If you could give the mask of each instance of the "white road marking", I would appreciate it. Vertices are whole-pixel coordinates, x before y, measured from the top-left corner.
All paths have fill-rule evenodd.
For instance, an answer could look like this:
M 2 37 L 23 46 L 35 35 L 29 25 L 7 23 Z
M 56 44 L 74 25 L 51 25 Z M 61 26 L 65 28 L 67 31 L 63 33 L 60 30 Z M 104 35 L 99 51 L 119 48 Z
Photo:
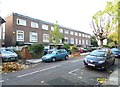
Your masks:
M 4 82 L 4 80 L 1 80 L 0 82 Z
M 41 83 L 44 83 L 44 81 L 41 81 Z
M 71 71 L 70 70 L 69 74 L 76 75 L 78 74 L 72 73 L 78 70 L 80 69 L 76 69 Z
M 62 65 L 58 65 L 56 66 L 55 66 L 48 68 L 36 71 L 29 73 L 17 76 L 18 78 L 22 77 L 33 74 L 40 72 L 41 72 L 52 69 L 56 68 Z
M 82 79 L 82 77 L 77 77 L 80 79 Z

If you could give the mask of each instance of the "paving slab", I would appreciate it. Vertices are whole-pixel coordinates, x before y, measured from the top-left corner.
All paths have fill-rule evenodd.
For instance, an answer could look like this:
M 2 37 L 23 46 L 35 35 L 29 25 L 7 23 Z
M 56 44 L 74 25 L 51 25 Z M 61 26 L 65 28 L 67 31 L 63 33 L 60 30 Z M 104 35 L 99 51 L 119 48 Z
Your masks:
M 39 63 L 43 60 L 41 59 L 29 59 L 31 60 L 26 60 L 26 62 L 31 63 L 35 63 L 33 64 L 38 63 Z

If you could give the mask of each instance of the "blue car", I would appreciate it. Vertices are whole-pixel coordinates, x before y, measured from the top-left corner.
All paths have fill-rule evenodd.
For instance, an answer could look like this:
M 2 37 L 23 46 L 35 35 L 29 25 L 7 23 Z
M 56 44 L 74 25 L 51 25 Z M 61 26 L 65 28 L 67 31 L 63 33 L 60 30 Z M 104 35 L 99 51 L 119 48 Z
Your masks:
M 51 52 L 47 54 L 42 57 L 42 61 L 51 61 L 55 62 L 57 60 L 62 60 L 60 59 L 66 60 L 70 57 L 68 57 L 68 53 L 65 49 L 61 49 L 57 50 L 58 49 L 54 50 Z
M 115 57 L 116 58 L 120 58 L 120 49 L 118 48 L 112 48 L 111 50 L 113 54 Z
M 105 49 L 104 50 L 100 49 L 98 50 L 96 50 L 92 52 L 87 56 L 84 58 L 83 62 L 85 66 L 90 66 L 98 69 L 107 70 L 109 66 L 110 67 L 112 65 L 114 65 L 115 59 L 114 55 L 112 54 L 111 50 Z

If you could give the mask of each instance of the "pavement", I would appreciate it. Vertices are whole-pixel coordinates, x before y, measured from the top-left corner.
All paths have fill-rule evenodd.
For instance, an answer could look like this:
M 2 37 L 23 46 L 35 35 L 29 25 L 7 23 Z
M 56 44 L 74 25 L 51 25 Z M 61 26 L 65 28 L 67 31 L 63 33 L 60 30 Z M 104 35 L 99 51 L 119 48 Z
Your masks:
M 120 87 L 120 82 L 119 78 L 120 74 L 120 66 L 116 67 L 112 74 L 109 76 L 107 80 L 103 85 L 111 85 Z
M 34 64 L 42 62 L 42 59 L 40 58 L 38 59 L 32 59 L 26 60 L 27 63 L 31 63 Z M 87 55 L 91 52 L 86 52 L 88 53 L 80 53 L 81 56 Z M 73 56 L 69 55 L 70 58 Z

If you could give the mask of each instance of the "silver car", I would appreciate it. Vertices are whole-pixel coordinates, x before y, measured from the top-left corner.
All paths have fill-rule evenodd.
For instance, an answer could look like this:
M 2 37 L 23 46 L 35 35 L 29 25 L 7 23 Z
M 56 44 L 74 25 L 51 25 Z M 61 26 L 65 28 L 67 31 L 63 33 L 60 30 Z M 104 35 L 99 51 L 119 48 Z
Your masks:
M 18 56 L 12 49 L 2 48 L 4 49 L 0 49 L 0 58 L 2 58 L 2 61 L 14 61 L 18 60 Z

